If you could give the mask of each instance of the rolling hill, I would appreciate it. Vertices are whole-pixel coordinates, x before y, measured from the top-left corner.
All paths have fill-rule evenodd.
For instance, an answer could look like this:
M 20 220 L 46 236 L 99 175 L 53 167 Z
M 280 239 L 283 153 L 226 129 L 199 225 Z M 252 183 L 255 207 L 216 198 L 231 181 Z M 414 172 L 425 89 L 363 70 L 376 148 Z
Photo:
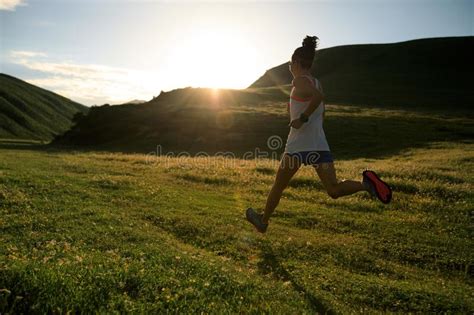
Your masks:
M 0 76 L 0 138 L 15 139 L 27 139 L 49 141 L 56 135 L 63 133 L 70 128 L 74 115 L 79 112 L 86 113 L 88 108 L 69 99 L 16 78 L 2 73 Z
M 456 140 L 473 136 L 472 124 L 467 120 L 461 122 L 443 118 L 434 114 L 436 109 L 444 115 L 452 113 L 456 109 L 465 112 L 457 117 L 469 116 L 473 98 L 466 71 L 472 68 L 466 53 L 472 46 L 473 37 L 420 40 L 393 44 L 344 46 L 320 50 L 316 71 L 321 76 L 328 101 L 327 112 L 325 124 L 326 133 L 332 149 L 336 149 L 341 157 L 356 158 L 359 145 L 371 146 L 373 156 L 398 152 L 403 149 L 420 145 L 434 139 Z M 190 153 L 230 151 L 239 156 L 256 148 L 267 149 L 267 139 L 272 136 L 278 136 L 284 141 L 288 132 L 286 106 L 291 86 L 287 82 L 289 73 L 286 64 L 269 71 L 250 88 L 239 90 L 218 90 L 189 87 L 162 93 L 151 101 L 137 105 L 103 106 L 94 108 L 69 131 L 55 139 L 54 144 L 73 145 L 119 151 L 150 152 L 160 145 L 164 152 L 186 151 Z M 458 54 L 456 59 L 453 54 L 440 56 L 451 49 Z M 362 134 L 371 136 L 371 140 L 360 139 Z M 457 79 L 447 78 L 448 74 L 457 75 Z M 365 93 L 363 86 L 373 92 Z M 438 68 L 431 70 L 435 62 Z M 353 87 L 346 88 L 352 81 Z M 440 84 L 445 85 L 444 89 L 439 88 Z
M 459 107 L 468 108 L 474 106 L 474 91 L 472 87 L 474 67 L 472 60 L 474 53 L 474 37 L 465 37 L 427 38 L 396 43 L 349 45 L 328 48 L 318 51 L 311 70 L 312 74 L 319 78 L 323 86 L 328 102 L 350 104 L 392 105 L 429 108 L 436 107 Z M 268 70 L 249 87 L 285 86 L 291 83 L 292 78 L 287 62 Z
M 223 150 L 238 152 L 244 151 L 255 146 L 265 146 L 266 142 L 265 136 L 275 134 L 283 135 L 286 131 L 280 127 L 287 124 L 287 118 L 280 113 L 284 105 L 276 101 L 283 92 L 272 89 L 220 90 L 215 96 L 212 89 L 198 88 L 185 88 L 162 93 L 151 101 L 144 104 L 131 104 L 125 105 L 92 107 L 88 115 L 82 119 L 70 130 L 55 139 L 54 144 L 76 145 L 124 151 L 147 152 L 155 149 L 157 145 L 162 145 L 167 151 L 176 150 L 216 152 Z M 267 123 L 276 119 L 275 123 Z
M 281 153 L 288 133 L 286 107 L 285 101 L 270 100 L 272 95 L 277 99 L 282 92 L 274 88 L 262 88 L 251 91 L 221 90 L 217 97 L 212 90 L 187 88 L 159 95 L 153 102 L 139 105 L 105 106 L 91 108 L 90 112 L 69 131 L 55 139 L 53 145 L 79 147 L 84 149 L 147 153 L 156 152 L 159 145 L 160 153 L 178 154 L 186 152 L 192 155 L 203 152 L 213 155 L 219 152 L 230 152 L 235 156 L 242 157 L 247 153 L 257 154 L 257 149 L 262 154 Z M 433 112 L 419 112 L 362 106 L 342 105 L 328 105 L 324 126 L 331 149 L 337 153 L 337 159 L 376 158 L 397 154 L 411 148 L 424 146 L 433 141 L 463 141 L 474 138 L 474 126 L 472 119 Z M 280 136 L 279 145 L 269 150 L 267 140 Z

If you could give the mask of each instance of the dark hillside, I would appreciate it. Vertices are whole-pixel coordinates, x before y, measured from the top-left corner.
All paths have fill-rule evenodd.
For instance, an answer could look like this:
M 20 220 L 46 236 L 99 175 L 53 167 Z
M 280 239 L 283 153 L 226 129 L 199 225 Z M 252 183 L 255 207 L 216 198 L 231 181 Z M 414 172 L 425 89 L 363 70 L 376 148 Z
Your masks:
M 389 44 L 372 44 L 337 46 L 318 51 L 311 71 L 322 83 L 328 102 L 348 104 L 375 105 L 390 105 L 431 108 L 436 107 L 453 107 L 471 108 L 474 104 L 474 93 L 472 88 L 474 67 L 472 60 L 474 53 L 474 37 L 450 37 L 446 38 L 429 38 Z M 265 87 L 291 84 L 292 76 L 288 69 L 288 62 L 269 70 L 249 87 Z
M 5 74 L 0 74 L 0 138 L 15 139 L 51 140 L 56 135 L 62 133 L 70 128 L 74 115 L 79 112 L 83 113 L 87 113 L 87 107 L 54 93 Z

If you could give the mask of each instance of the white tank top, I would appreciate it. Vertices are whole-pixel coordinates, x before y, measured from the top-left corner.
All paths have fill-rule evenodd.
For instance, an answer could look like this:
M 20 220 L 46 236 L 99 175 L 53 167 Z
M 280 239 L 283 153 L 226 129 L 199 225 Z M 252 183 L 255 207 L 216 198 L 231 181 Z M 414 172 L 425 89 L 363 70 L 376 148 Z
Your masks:
M 285 148 L 285 152 L 291 153 L 305 151 L 330 151 L 323 128 L 323 116 L 325 109 L 325 105 L 323 101 L 321 102 L 314 112 L 309 116 L 309 120 L 300 127 L 302 128 L 296 129 L 291 127 L 287 140 Z M 303 99 L 294 96 L 290 98 L 289 104 L 291 120 L 298 119 L 305 110 L 310 102 L 310 99 Z M 319 80 L 309 75 L 303 75 L 308 78 L 317 89 L 322 92 L 322 88 Z

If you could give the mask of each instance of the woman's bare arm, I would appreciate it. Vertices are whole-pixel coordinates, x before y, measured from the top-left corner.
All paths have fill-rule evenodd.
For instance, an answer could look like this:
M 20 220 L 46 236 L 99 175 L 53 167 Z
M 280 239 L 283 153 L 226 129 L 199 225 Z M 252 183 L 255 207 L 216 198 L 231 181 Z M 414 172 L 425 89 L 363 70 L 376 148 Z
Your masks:
M 296 88 L 300 94 L 307 95 L 311 95 L 310 103 L 308 105 L 304 112 L 304 116 L 308 117 L 314 112 L 324 99 L 324 95 L 306 78 L 302 77 L 298 77 L 294 79 L 295 90 Z M 290 127 L 291 126 L 297 129 L 301 127 L 303 123 L 298 119 L 296 119 L 290 123 Z
M 297 88 L 303 93 L 312 95 L 311 98 L 310 102 L 308 106 L 304 112 L 304 114 L 308 117 L 314 112 L 324 99 L 324 95 L 308 80 L 304 78 L 299 78 L 296 83 L 294 84 L 298 86 Z

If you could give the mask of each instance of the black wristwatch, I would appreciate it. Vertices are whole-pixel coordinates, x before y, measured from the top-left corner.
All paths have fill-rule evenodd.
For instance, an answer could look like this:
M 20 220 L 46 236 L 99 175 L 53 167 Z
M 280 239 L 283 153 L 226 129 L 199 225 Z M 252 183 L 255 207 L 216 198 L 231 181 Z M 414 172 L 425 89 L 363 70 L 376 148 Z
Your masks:
M 309 119 L 308 116 L 303 113 L 301 113 L 299 119 L 300 121 L 304 123 L 308 122 Z

